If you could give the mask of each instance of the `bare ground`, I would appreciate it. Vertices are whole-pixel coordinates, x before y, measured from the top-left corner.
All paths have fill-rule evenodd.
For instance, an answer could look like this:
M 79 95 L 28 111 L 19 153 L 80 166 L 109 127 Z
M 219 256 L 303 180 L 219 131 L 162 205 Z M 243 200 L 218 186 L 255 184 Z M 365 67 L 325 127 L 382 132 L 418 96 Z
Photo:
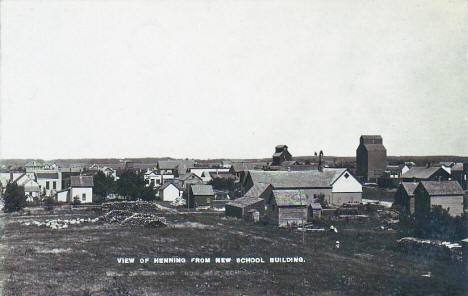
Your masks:
M 2 267 L 4 295 L 466 295 L 466 280 L 460 264 L 426 256 L 417 256 L 403 253 L 396 248 L 397 233 L 378 230 L 378 221 L 335 223 L 340 232 L 306 233 L 304 245 L 301 233 L 279 229 L 271 225 L 255 225 L 214 214 L 189 214 L 179 215 L 172 212 L 161 212 L 170 222 L 178 227 L 164 228 L 132 227 L 101 223 L 73 225 L 66 229 L 54 230 L 43 226 L 23 225 L 28 221 L 58 218 L 54 213 L 39 212 L 22 216 L 5 215 L 3 219 L 5 224 L 0 246 L 0 259 L 5 256 Z M 306 263 L 272 264 L 157 264 L 117 264 L 117 257 L 168 257 L 172 256 L 187 257 L 237 257 L 258 256 L 266 258 L 273 256 L 304 256 Z M 80 217 L 95 217 L 97 213 L 89 212 L 77 213 L 60 213 L 61 218 Z M 336 248 L 336 240 L 340 240 L 340 249 Z M 431 272 L 431 277 L 423 277 L 427 272 Z

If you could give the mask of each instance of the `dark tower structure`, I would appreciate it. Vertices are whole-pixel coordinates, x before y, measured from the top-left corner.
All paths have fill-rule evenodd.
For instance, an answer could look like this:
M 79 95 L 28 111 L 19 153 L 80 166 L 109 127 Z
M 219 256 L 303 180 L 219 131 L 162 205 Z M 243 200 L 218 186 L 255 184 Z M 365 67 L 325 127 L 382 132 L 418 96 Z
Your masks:
M 383 144 L 382 136 L 378 135 L 362 135 L 360 138 L 360 144 L 356 151 L 356 159 L 357 175 L 363 178 L 364 181 L 376 181 L 384 172 L 386 168 L 387 162 L 386 157 L 387 159 L 386 149 Z
M 292 160 L 292 156 L 288 151 L 288 146 L 286 145 L 277 145 L 275 148 L 275 153 L 273 154 L 272 161 L 272 165 L 275 166 L 279 166 L 284 161 L 288 161 Z

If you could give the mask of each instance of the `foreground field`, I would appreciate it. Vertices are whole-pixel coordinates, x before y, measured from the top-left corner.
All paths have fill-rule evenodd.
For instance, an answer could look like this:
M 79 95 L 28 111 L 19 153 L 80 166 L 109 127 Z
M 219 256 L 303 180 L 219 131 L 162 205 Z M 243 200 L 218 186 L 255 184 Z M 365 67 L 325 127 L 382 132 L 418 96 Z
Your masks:
M 159 212 L 174 226 L 170 228 L 131 227 L 100 222 L 72 225 L 66 229 L 55 230 L 44 226 L 26 225 L 34 221 L 44 221 L 48 219 L 93 218 L 101 214 L 88 211 L 55 213 L 40 212 L 23 215 L 1 215 L 4 226 L 1 247 L 5 256 L 2 267 L 4 295 L 223 295 L 466 295 L 466 281 L 460 265 L 434 258 L 405 254 L 397 250 L 395 241 L 398 237 L 395 232 L 378 230 L 379 222 L 373 220 L 335 223 L 339 233 L 329 232 L 307 233 L 303 238 L 302 234 L 289 230 L 282 230 L 270 225 L 255 225 L 240 221 L 224 218 L 222 214 L 178 214 L 167 212 Z M 173 256 L 184 257 L 188 260 L 192 257 L 249 257 L 302 256 L 306 263 L 262 264 L 197 264 L 189 262 L 185 264 L 119 264 L 117 258 L 122 257 L 148 258 Z M 336 241 L 340 241 L 340 247 L 336 248 Z

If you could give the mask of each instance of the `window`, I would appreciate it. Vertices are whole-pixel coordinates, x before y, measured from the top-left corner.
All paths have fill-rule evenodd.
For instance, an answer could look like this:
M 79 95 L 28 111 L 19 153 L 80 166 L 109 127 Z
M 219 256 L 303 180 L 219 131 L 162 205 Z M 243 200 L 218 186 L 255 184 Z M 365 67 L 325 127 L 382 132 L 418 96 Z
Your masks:
M 86 193 L 83 193 L 82 196 L 82 201 L 86 201 Z
M 345 173 L 344 177 L 347 178 L 349 177 L 349 174 L 347 173 Z
M 53 181 L 53 189 L 56 189 L 56 181 Z
M 50 185 L 49 186 L 49 181 L 46 181 L 46 189 L 49 189 Z

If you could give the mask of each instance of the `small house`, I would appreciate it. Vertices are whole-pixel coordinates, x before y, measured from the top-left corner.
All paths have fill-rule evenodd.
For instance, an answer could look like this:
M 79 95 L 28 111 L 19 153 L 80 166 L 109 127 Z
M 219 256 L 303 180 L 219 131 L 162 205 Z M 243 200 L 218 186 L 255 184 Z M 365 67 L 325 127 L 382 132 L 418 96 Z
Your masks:
M 70 178 L 69 195 L 68 202 L 72 202 L 78 199 L 80 203 L 92 203 L 93 189 L 94 184 L 92 176 L 85 176 L 79 175 L 81 176 L 71 176 Z
M 183 192 L 184 191 L 174 184 L 169 182 L 168 182 L 164 184 L 159 188 L 159 195 L 161 200 L 170 202 L 174 201 L 179 198 L 182 197 Z
M 189 189 L 189 198 L 190 202 L 189 204 L 193 207 L 203 206 L 207 206 L 211 205 L 211 201 L 214 200 L 214 194 L 213 187 L 210 185 L 198 184 L 192 184 Z
M 277 223 L 281 227 L 285 227 L 305 224 L 308 219 L 308 198 L 306 193 L 301 190 L 273 190 L 272 196 L 266 201 L 267 207 L 267 211 L 266 213 L 269 219 Z

